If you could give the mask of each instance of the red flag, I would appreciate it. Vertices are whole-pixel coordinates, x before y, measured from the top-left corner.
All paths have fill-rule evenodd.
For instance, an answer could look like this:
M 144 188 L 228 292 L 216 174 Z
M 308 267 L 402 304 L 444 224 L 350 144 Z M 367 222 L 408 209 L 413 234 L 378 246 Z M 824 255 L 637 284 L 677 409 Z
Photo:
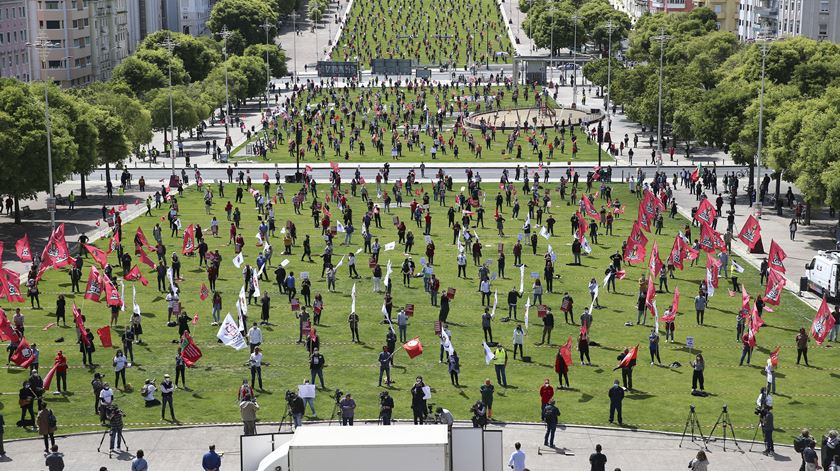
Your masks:
M 817 345 L 821 345 L 835 324 L 834 318 L 829 308 L 825 297 L 823 297 L 819 310 L 818 310 L 811 327 L 811 334 Z
M 99 303 L 101 298 L 102 288 L 101 277 L 99 271 L 95 267 L 91 265 L 86 288 L 83 298 Z
M 677 268 L 683 271 L 684 267 L 683 260 L 685 259 L 686 251 L 686 245 L 683 239 L 678 235 L 675 238 L 668 260 L 670 264 L 672 264 Z
M 707 272 L 706 280 L 709 285 L 714 288 L 718 288 L 719 284 L 719 271 L 721 264 L 721 262 L 711 254 L 707 254 L 707 262 L 706 266 Z
M 303 173 L 307 174 L 312 173 L 312 169 L 311 165 L 306 165 L 305 168 L 305 172 Z
M 741 285 L 742 291 L 742 303 L 741 308 L 739 312 L 739 316 L 745 319 L 749 317 L 750 313 L 750 297 L 746 290 L 744 284 Z
M 90 341 L 85 334 L 86 330 L 82 317 L 81 312 L 75 304 L 73 306 L 73 311 L 74 321 L 81 334 L 80 337 L 82 341 L 85 345 L 90 346 Z
M 631 363 L 636 360 L 638 352 L 638 343 L 635 347 L 631 348 L 627 354 L 623 358 L 615 369 L 634 366 Z
M 195 229 L 193 224 L 191 224 L 185 229 L 183 237 L 183 241 L 182 254 L 192 254 L 195 250 Z
M 771 242 L 768 259 L 769 268 L 777 271 L 782 273 L 786 273 L 786 270 L 783 264 L 784 259 L 787 257 L 786 253 L 784 251 L 775 240 L 771 240 Z
M 751 214 L 743 226 L 738 236 L 739 239 L 752 250 L 757 243 L 761 240 L 761 229 L 758 220 Z
M 106 297 L 107 304 L 111 306 L 122 307 L 122 302 L 119 291 L 109 278 L 103 274 Z
M 100 227 L 101 225 L 101 220 L 97 219 L 95 223 L 96 227 Z
M 410 358 L 413 358 L 423 353 L 423 347 L 420 341 L 420 337 L 416 337 L 411 340 L 403 344 L 403 348 L 407 353 Z
M 717 215 L 717 212 L 710 200 L 707 198 L 703 198 L 694 216 L 694 219 L 702 224 L 711 225 Z
M 699 167 L 698 167 L 694 169 L 690 175 L 691 180 L 692 182 L 696 182 L 699 180 L 700 176 L 699 171 Z
M 31 262 L 32 258 L 30 246 L 28 236 L 28 234 L 24 234 L 22 238 L 17 241 L 15 245 L 17 254 L 21 262 Z
M 149 243 L 141 227 L 138 227 L 137 229 L 135 238 L 143 247 L 147 247 L 151 249 L 152 247 Z
M 39 268 L 38 272 L 36 276 L 36 283 L 40 282 L 45 272 L 51 267 L 47 265 L 42 264 Z M 75 261 L 73 261 L 73 264 L 75 264 Z
M 676 287 L 674 291 L 673 300 L 672 298 L 672 303 L 669 309 L 670 310 L 670 314 L 666 316 L 665 315 L 660 319 L 664 322 L 673 322 L 678 312 L 680 295 L 678 287 Z
M 148 286 L 148 280 L 144 277 L 140 271 L 138 266 L 136 265 L 125 275 L 124 279 L 130 281 L 135 281 L 139 280 L 144 286 Z
M 197 325 L 197 324 L 199 321 L 199 315 L 197 314 L 195 314 L 191 322 L 193 326 Z
M 22 368 L 27 368 L 35 361 L 35 357 L 31 348 L 26 339 L 22 338 L 17 348 L 11 356 L 10 361 Z
M 579 220 L 578 231 L 579 238 L 583 238 L 587 233 L 589 229 L 589 225 L 586 220 L 584 216 L 577 210 L 576 214 Z
M 646 254 L 646 248 L 642 245 L 634 245 L 628 244 L 625 250 L 624 257 L 625 262 L 629 264 L 638 263 L 643 262 Z
M 269 181 L 269 174 L 265 172 L 263 172 L 262 176 L 265 182 Z
M 120 244 L 119 232 L 115 230 L 112 237 L 109 241 L 109 245 L 107 251 L 108 255 L 109 254 L 115 250 Z
M 340 173 L 340 168 L 338 164 L 334 162 L 330 162 L 330 165 L 333 171 L 337 173 Z
M 107 256 L 110 251 L 107 253 L 104 251 L 92 245 L 84 244 L 84 248 L 88 251 L 96 262 L 103 268 L 108 264 Z
M 655 302 L 656 290 L 653 280 L 653 277 L 648 277 L 648 284 L 645 299 L 645 303 L 652 316 L 655 318 L 658 316 L 657 310 Z
M 601 220 L 600 215 L 594 207 L 592 203 L 589 199 L 588 195 L 584 195 L 581 199 L 583 203 L 583 208 L 586 215 L 600 222 Z
M 43 379 L 43 386 L 45 390 L 49 390 L 51 385 L 52 380 L 60 365 L 60 364 L 57 360 L 48 372 Z M 64 363 L 66 366 L 66 359 Z
M 582 323 L 580 329 L 580 335 L 582 336 L 586 336 L 588 333 L 588 329 L 586 323 Z
M 360 177 L 359 182 L 359 184 L 363 186 L 366 185 L 366 181 L 365 181 L 364 177 Z
M 770 354 L 770 360 L 773 367 L 776 368 L 778 367 L 779 354 L 781 346 L 777 346 Z
M 19 338 L 6 315 L 4 310 L 0 307 L 0 341 L 15 341 Z
M 150 259 L 142 248 L 140 248 L 139 251 L 139 258 L 140 262 L 145 264 L 151 268 L 156 270 L 156 264 Z
M 628 246 L 633 245 L 640 245 L 646 247 L 648 240 L 642 229 L 643 229 L 640 223 L 637 221 L 635 221 L 630 234 L 628 238 Z
M 764 300 L 766 303 L 778 306 L 780 302 L 781 295 L 787 281 L 785 277 L 775 270 L 770 270 L 765 291 Z
M 663 268 L 663 263 L 659 257 L 658 242 L 654 241 L 649 261 L 649 265 L 648 267 L 651 273 L 651 278 L 655 278 L 659 276 L 659 274 Z
M 125 204 L 121 204 L 118 208 L 118 209 L 120 212 L 124 212 L 127 211 L 127 205 Z
M 100 339 L 102 346 L 106 348 L 111 348 L 113 345 L 111 335 L 111 331 L 110 326 L 104 326 L 104 327 L 97 329 L 97 333 Z
M 188 331 L 185 331 L 181 341 L 181 355 L 184 362 L 187 367 L 191 367 L 203 356 L 201 351 L 194 342 Z
M 21 303 L 25 301 L 20 289 L 20 279 L 18 275 L 12 271 L 10 275 L 10 270 L 6 270 L 0 277 L 0 279 L 3 283 L 3 292 L 7 300 L 11 302 L 17 302 Z
M 701 249 L 709 253 L 714 252 L 717 246 L 716 239 L 716 231 L 709 225 L 701 222 L 700 240 L 699 241 Z
M 308 336 L 312 342 L 315 342 L 316 340 L 317 335 L 316 334 L 316 328 L 314 324 L 313 323 L 310 327 L 309 331 Z
M 560 347 L 559 352 L 563 358 L 568 368 L 570 368 L 573 363 L 571 355 L 572 343 L 572 338 L 573 337 L 569 336 L 566 343 Z
M 61 268 L 69 263 L 69 252 L 65 238 L 64 224 L 62 223 L 51 235 L 49 240 L 42 253 L 42 263 L 57 268 Z
M 206 285 L 203 282 L 200 289 L 200 298 L 202 301 L 206 300 L 209 296 L 209 290 Z

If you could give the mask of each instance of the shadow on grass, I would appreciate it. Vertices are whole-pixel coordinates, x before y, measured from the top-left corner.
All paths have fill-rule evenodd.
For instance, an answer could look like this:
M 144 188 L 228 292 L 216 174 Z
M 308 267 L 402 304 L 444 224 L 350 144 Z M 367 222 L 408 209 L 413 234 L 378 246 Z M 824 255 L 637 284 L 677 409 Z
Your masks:
M 578 401 L 580 403 L 586 403 L 591 401 L 594 397 L 595 396 L 585 393 L 583 393 Z

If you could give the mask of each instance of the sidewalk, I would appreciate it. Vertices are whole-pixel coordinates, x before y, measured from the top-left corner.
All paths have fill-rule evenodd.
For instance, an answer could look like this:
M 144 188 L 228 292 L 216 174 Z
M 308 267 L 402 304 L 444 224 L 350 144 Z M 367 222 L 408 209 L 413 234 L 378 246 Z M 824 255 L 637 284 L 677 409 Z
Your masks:
M 692 443 L 689 436 L 679 448 L 681 435 L 634 431 L 626 429 L 593 428 L 573 426 L 559 426 L 555 437 L 556 450 L 541 447 L 545 427 L 538 424 L 498 424 L 503 430 L 503 467 L 506 463 L 516 441 L 521 443 L 526 456 L 526 466 L 532 470 L 567 469 L 589 469 L 589 456 L 594 450 L 596 444 L 601 444 L 608 459 L 608 469 L 619 467 L 624 471 L 670 470 L 685 469 L 686 464 L 702 446 L 702 442 Z M 103 453 L 96 452 L 103 434 L 87 434 L 56 438 L 59 449 L 64 455 L 66 470 L 94 470 L 106 465 L 110 470 L 126 470 L 137 449 L 143 450 L 150 469 L 200 469 L 201 458 L 210 444 L 215 444 L 218 453 L 223 453 L 222 468 L 226 471 L 240 470 L 239 438 L 242 428 L 240 424 L 216 425 L 203 427 L 141 430 L 123 432 L 131 452 L 122 452 L 110 460 L 107 454 L 108 437 L 102 447 Z M 776 446 L 776 458 L 762 456 L 763 445 L 759 443 L 749 453 L 751 432 L 740 430 L 735 433 L 743 452 L 738 451 L 731 439 L 726 442 L 727 451 L 723 451 L 721 442 L 711 442 L 707 454 L 712 469 L 777 471 L 793 469 L 800 459 L 790 446 Z M 42 439 L 31 439 L 6 443 L 7 456 L 0 458 L 0 463 L 12 463 L 15 470 L 45 470 Z M 276 432 L 278 426 L 265 424 L 258 427 L 258 433 Z M 458 423 L 462 428 L 470 424 Z

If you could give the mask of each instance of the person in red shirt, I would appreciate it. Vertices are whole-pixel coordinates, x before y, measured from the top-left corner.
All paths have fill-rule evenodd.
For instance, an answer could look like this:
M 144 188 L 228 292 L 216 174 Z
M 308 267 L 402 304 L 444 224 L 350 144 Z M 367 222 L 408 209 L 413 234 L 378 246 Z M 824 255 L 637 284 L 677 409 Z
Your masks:
M 541 420 L 543 417 L 544 409 L 549 402 L 553 397 L 555 392 L 553 386 L 551 386 L 550 381 L 547 377 L 544 382 L 539 391 L 540 396 L 541 400 Z
M 55 374 L 56 378 L 56 383 L 57 393 L 67 392 L 67 360 L 60 349 L 56 355 L 54 360 L 54 364 L 56 368 Z

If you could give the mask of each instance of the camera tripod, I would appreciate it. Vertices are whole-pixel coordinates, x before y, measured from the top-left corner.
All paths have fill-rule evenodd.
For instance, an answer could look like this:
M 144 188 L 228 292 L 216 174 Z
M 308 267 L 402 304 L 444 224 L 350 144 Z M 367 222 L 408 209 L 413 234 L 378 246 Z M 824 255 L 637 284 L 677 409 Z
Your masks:
M 117 440 L 119 444 L 120 442 L 125 445 L 125 450 L 129 452 L 129 448 L 127 442 L 124 437 L 121 429 L 116 433 L 118 433 Z M 97 453 L 101 451 L 101 447 L 103 444 L 106 437 L 110 435 L 111 429 L 109 426 L 103 433 L 101 438 L 100 443 L 97 449 Z M 114 450 L 109 448 L 109 460 L 111 457 L 111 455 Z
M 289 426 L 290 430 L 294 430 L 292 426 L 293 422 L 292 421 L 292 416 L 290 406 L 287 401 L 284 414 L 281 419 L 278 428 L 278 432 L 282 431 L 284 424 Z
M 720 414 L 709 435 L 705 440 L 707 446 L 710 440 L 712 440 L 714 432 L 718 425 L 722 425 L 723 431 L 723 451 L 726 451 L 727 427 L 731 435 L 731 437 L 739 451 L 743 451 L 740 447 L 737 441 L 728 411 L 727 405 L 724 405 Z
M 695 427 L 697 432 L 702 440 L 704 448 L 706 448 L 706 438 L 702 433 L 701 427 L 695 409 L 695 405 L 690 405 L 690 410 L 682 436 L 680 442 L 679 447 L 681 448 L 683 442 L 690 427 L 691 431 L 691 442 L 695 442 Z
M 339 412 L 340 406 L 339 401 L 340 403 L 340 395 L 336 395 L 333 409 L 330 418 L 328 422 L 328 426 L 331 426 L 332 424 Z

